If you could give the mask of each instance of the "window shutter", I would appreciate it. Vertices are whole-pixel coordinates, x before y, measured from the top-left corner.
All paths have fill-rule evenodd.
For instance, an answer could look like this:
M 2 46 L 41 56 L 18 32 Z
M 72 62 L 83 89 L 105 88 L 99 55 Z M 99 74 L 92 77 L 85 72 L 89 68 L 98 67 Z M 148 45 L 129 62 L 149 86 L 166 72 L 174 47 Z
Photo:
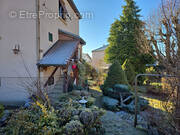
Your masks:
M 49 41 L 52 42 L 53 42 L 53 34 L 49 32 Z
M 66 18 L 68 13 L 64 2 L 63 0 L 59 0 L 63 8 L 64 12 L 62 13 L 64 17 L 65 20 Z

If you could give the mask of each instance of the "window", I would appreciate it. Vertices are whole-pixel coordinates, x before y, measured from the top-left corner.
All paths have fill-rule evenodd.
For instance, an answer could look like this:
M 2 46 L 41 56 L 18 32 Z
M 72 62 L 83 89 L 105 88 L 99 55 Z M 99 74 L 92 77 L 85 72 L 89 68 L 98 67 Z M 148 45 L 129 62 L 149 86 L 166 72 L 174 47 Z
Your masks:
M 49 41 L 52 42 L 53 42 L 53 34 L 49 32 Z
M 64 4 L 63 0 L 59 0 L 59 17 L 60 17 L 64 20 L 66 20 L 66 15 L 67 11 L 65 7 L 65 2 Z

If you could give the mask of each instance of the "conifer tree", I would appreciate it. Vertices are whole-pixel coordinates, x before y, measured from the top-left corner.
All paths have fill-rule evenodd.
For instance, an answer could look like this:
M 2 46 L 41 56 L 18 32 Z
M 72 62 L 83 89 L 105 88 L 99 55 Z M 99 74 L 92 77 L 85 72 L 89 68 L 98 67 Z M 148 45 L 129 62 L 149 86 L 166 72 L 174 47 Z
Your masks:
M 115 84 L 124 84 L 128 85 L 128 83 L 125 72 L 123 71 L 119 62 L 117 61 L 115 62 L 110 66 L 109 70 L 108 75 L 104 83 L 104 89 L 111 88 L 113 88 Z
M 121 66 L 127 58 L 128 59 L 132 65 L 136 73 L 143 73 L 145 70 L 145 64 L 153 62 L 152 61 L 152 57 L 147 56 L 147 54 L 143 54 L 138 48 L 137 42 L 136 38 L 137 39 L 139 29 L 142 29 L 143 25 L 142 21 L 140 20 L 140 16 L 139 12 L 141 11 L 133 0 L 125 0 L 126 4 L 126 5 L 122 7 L 123 9 L 123 14 L 118 21 L 118 19 L 114 20 L 116 21 L 112 24 L 111 28 L 110 33 L 109 39 L 108 37 L 109 46 L 106 50 L 106 53 L 105 58 L 108 64 L 109 63 L 113 63 L 118 60 L 120 62 Z

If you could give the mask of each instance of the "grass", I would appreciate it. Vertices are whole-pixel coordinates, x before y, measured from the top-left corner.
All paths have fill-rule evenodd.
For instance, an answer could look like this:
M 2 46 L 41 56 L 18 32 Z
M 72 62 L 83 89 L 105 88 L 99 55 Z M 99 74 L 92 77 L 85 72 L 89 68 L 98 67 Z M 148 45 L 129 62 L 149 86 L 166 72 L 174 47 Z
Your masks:
M 99 86 L 90 86 L 90 89 L 100 92 L 102 92 L 102 91 Z
M 102 92 L 102 89 L 101 91 L 100 86 L 96 86 L 96 81 L 92 80 L 88 80 L 89 86 L 90 84 L 90 89 L 100 92 Z
M 155 86 L 162 86 L 162 83 L 152 82 L 154 83 L 150 83 L 150 85 Z
M 154 97 L 154 96 L 141 93 L 141 95 L 140 93 L 141 97 L 143 97 L 145 99 L 149 101 L 149 106 L 153 108 L 158 109 L 162 111 L 170 111 L 172 107 L 172 103 L 159 99 L 161 98 Z M 168 109 L 169 110 L 166 109 L 167 107 Z
M 142 97 L 149 101 L 149 106 L 154 107 L 152 108 L 163 110 L 161 111 L 166 111 L 163 105 L 167 102 L 163 101 L 160 100 L 156 99 L 155 99 L 148 97 Z
M 151 93 L 147 94 L 147 91 L 148 93 L 147 88 L 149 86 L 138 86 L 139 93 L 138 94 L 144 98 L 149 101 L 149 106 L 153 108 L 158 109 L 162 111 L 170 111 L 172 107 L 172 103 L 169 102 L 164 100 L 164 99 L 161 98 L 161 95 L 158 96 L 158 94 L 149 94 Z M 162 86 L 162 83 L 154 82 L 152 83 L 150 83 L 150 85 L 156 87 L 156 88 L 157 93 L 159 89 L 160 90 Z M 168 109 L 168 110 L 166 109 L 167 107 Z

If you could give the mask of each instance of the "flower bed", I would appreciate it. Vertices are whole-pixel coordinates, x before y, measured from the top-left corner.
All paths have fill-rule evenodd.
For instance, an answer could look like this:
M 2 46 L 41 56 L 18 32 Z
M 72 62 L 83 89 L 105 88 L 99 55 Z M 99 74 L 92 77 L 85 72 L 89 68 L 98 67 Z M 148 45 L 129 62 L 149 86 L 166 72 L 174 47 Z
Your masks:
M 93 105 L 93 101 L 91 97 L 90 96 L 86 96 L 87 100 L 89 99 L 89 101 L 88 108 L 84 107 L 78 103 L 78 100 L 82 97 L 78 94 L 82 94 L 83 93 L 76 94 L 79 92 L 70 92 L 72 93 L 61 95 L 61 96 L 59 100 L 56 104 L 55 108 L 50 105 L 49 102 L 43 102 L 39 100 L 33 103 L 32 106 L 27 109 L 22 108 L 15 111 L 12 116 L 10 120 L 7 123 L 6 127 L 3 127 L 0 132 L 4 134 L 20 134 L 33 135 L 37 135 L 41 134 L 46 135 L 46 134 L 51 135 L 59 134 L 64 135 L 83 135 L 87 134 L 94 129 L 95 134 L 102 134 L 104 131 L 101 124 L 100 117 L 104 114 L 104 110 L 100 109 Z

